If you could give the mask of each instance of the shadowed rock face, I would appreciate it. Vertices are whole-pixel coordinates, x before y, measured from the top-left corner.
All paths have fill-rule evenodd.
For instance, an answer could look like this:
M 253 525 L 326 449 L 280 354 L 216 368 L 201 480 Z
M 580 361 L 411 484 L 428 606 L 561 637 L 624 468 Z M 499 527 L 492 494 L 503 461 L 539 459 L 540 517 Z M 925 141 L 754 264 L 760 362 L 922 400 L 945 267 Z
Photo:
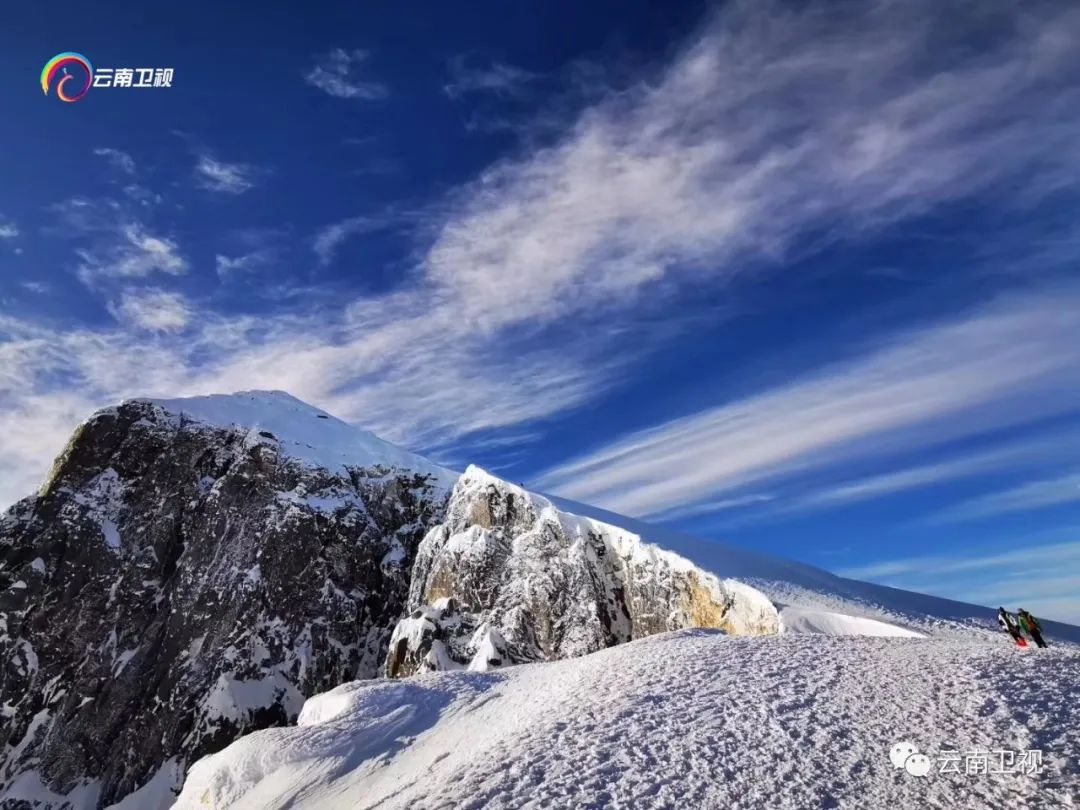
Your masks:
M 55 795 L 81 788 L 84 806 L 104 806 L 131 792 L 166 765 L 181 773 L 187 764 L 251 730 L 293 721 L 306 697 L 356 678 L 375 677 L 384 661 L 390 631 L 404 610 L 415 549 L 429 527 L 441 519 L 446 496 L 424 475 L 380 468 L 343 470 L 338 475 L 283 456 L 273 433 L 188 422 L 148 402 L 131 402 L 96 415 L 77 431 L 38 495 L 20 502 L 0 520 L 0 798 L 15 779 L 40 779 Z
M 682 559 L 642 542 L 637 536 L 608 525 L 562 513 L 544 500 L 472 467 L 459 480 L 448 505 L 446 522 L 430 530 L 418 550 L 409 597 L 408 614 L 394 630 L 385 671 L 392 678 L 423 671 L 460 668 L 482 670 L 507 664 L 578 656 L 652 634 L 690 627 L 719 628 L 734 634 L 762 634 L 779 632 L 777 609 L 763 595 L 740 583 L 722 581 Z

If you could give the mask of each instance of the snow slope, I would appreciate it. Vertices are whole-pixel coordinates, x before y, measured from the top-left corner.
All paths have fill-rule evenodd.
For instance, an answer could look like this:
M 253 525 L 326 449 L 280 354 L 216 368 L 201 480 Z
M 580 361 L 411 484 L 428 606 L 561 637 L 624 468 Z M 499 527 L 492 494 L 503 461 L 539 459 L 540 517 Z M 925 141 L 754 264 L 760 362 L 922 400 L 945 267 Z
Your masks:
M 787 606 L 781 609 L 782 633 L 811 634 L 831 636 L 865 636 L 924 638 L 921 633 L 879 620 L 829 611 Z
M 664 807 L 732 808 L 1037 807 L 1073 806 L 1080 793 L 1080 680 L 1080 650 L 1070 647 L 1022 652 L 1004 642 L 906 638 L 730 637 L 711 631 L 693 630 L 655 636 L 580 658 L 511 668 L 494 673 L 434 673 L 403 681 L 352 682 L 307 702 L 297 727 L 257 732 L 193 766 L 176 810 L 381 808 Z M 1042 775 L 939 773 L 919 778 L 890 765 L 889 749 L 907 740 L 934 759 L 946 751 L 1042 749 Z
M 415 454 L 384 441 L 373 434 L 342 421 L 281 391 L 248 391 L 227 395 L 214 395 L 190 398 L 145 400 L 191 420 L 218 426 L 236 425 L 250 428 L 254 433 L 263 430 L 274 433 L 284 454 L 336 473 L 342 466 L 359 467 L 382 466 L 400 468 L 431 475 L 448 491 L 457 480 L 458 474 Z

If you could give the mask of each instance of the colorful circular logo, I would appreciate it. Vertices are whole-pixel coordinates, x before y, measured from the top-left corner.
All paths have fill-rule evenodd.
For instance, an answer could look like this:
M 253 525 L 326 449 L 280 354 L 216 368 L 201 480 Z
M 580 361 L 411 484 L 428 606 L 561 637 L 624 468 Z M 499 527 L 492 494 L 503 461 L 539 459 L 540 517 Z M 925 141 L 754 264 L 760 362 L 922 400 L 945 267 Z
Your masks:
M 60 78 L 56 86 L 56 94 L 59 99 L 66 102 L 73 102 L 82 98 L 91 86 L 93 78 L 93 71 L 90 61 L 83 55 L 73 52 L 64 52 L 55 56 L 47 62 L 41 74 L 41 86 L 44 94 L 48 96 L 50 87 L 55 77 L 59 74 Z M 76 72 L 84 74 L 84 80 L 79 88 L 80 82 L 76 81 L 69 86 L 70 81 L 77 78 Z

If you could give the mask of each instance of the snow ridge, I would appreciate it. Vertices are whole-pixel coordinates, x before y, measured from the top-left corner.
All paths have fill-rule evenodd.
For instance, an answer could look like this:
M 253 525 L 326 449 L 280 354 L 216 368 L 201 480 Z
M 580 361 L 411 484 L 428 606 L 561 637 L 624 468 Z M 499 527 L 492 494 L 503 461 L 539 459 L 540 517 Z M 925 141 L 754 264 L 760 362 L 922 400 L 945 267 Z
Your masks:
M 344 466 L 364 468 L 380 466 L 402 469 L 429 475 L 447 492 L 453 487 L 458 474 L 379 438 L 372 433 L 349 424 L 282 391 L 246 391 L 228 395 L 215 395 L 176 399 L 151 399 L 145 400 L 185 419 L 221 427 L 241 426 L 250 428 L 254 441 L 264 431 L 274 434 L 284 455 L 334 473 Z

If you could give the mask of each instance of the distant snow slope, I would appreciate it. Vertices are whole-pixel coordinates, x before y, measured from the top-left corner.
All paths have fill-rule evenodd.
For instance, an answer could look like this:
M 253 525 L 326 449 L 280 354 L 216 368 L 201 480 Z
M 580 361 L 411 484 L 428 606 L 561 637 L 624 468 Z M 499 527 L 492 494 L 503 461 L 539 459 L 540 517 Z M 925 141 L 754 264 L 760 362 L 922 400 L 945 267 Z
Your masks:
M 558 508 L 618 526 L 640 535 L 644 540 L 679 554 L 705 570 L 743 581 L 762 591 L 780 608 L 791 607 L 838 613 L 885 622 L 926 634 L 970 637 L 972 633 L 988 636 L 1000 634 L 996 622 L 996 609 L 840 577 L 810 565 L 687 535 L 668 528 L 647 523 L 562 498 L 547 496 Z M 1048 637 L 1080 643 L 1080 627 L 1039 618 Z M 849 623 L 845 628 L 849 632 L 855 626 Z M 820 624 L 818 632 L 828 632 Z
M 652 637 L 576 659 L 516 667 L 494 673 L 435 673 L 401 681 L 355 682 L 307 701 L 297 727 L 258 731 L 192 767 L 176 810 L 335 810 L 341 808 L 695 807 L 699 808 L 1071 807 L 1080 793 L 1080 680 L 1080 651 L 1073 647 L 1020 651 L 999 637 L 989 641 L 801 636 L 729 637 L 710 631 L 692 630 Z M 890 765 L 889 749 L 906 740 L 934 759 L 946 751 L 1042 750 L 1042 775 L 939 773 L 940 765 L 921 779 Z
M 148 400 L 170 412 L 182 415 L 194 421 L 225 427 L 234 425 L 272 432 L 279 441 L 282 451 L 290 456 L 336 473 L 344 464 L 353 467 L 388 466 L 432 475 L 448 491 L 457 480 L 458 474 L 415 454 L 382 440 L 373 434 L 342 421 L 281 391 L 248 391 L 234 394 L 175 399 L 154 399 Z

